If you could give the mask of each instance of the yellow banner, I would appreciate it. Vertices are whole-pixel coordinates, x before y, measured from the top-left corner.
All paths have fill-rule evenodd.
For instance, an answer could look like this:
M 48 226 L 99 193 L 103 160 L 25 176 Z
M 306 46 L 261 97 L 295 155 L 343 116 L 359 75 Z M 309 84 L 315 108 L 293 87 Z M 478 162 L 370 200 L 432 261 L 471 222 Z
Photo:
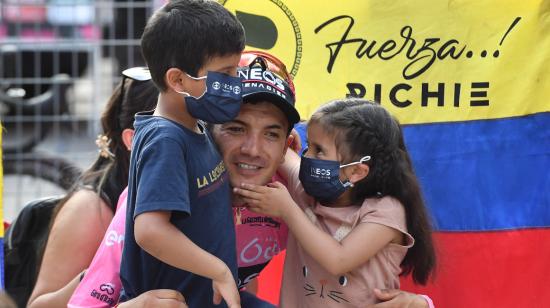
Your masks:
M 354 95 L 377 100 L 399 118 L 403 124 L 457 121 L 513 117 L 550 110 L 550 0 L 488 0 L 484 1 L 462 0 L 453 1 L 427 0 L 410 1 L 406 0 L 388 1 L 361 0 L 335 1 L 261 0 L 228 0 L 220 2 L 236 15 L 245 27 L 247 38 L 247 49 L 265 50 L 281 58 L 292 71 L 297 90 L 297 107 L 305 120 L 319 105 L 331 99 Z

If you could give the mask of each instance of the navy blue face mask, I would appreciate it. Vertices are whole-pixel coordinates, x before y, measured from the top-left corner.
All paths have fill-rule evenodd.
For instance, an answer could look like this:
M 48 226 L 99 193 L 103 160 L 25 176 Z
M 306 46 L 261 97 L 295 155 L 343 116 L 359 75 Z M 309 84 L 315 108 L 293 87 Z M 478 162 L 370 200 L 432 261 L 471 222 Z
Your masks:
M 343 165 L 341 165 L 338 161 L 315 159 L 306 157 L 302 154 L 300 166 L 299 178 L 306 193 L 321 202 L 330 202 L 335 200 L 343 194 L 348 187 L 352 187 L 354 185 L 347 179 L 344 184 L 340 181 L 339 172 L 341 168 L 364 163 L 370 160 L 371 156 L 365 156 L 358 161 Z
M 197 77 L 187 76 L 195 80 L 201 80 L 206 79 L 206 90 L 201 96 L 195 97 L 186 92 L 177 92 L 185 95 L 185 102 L 189 114 L 195 118 L 200 119 L 213 124 L 219 124 L 227 122 L 235 118 L 239 113 L 242 102 L 242 78 L 230 76 L 222 73 L 208 71 L 207 76 Z

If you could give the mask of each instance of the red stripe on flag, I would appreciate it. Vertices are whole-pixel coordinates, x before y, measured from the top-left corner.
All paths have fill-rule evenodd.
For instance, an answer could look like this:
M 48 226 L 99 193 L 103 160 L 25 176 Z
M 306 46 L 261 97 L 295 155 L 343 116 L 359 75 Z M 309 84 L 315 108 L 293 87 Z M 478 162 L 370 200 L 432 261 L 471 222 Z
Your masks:
M 265 300 L 270 302 L 275 305 L 278 305 L 279 301 L 283 264 L 284 264 L 284 258 L 286 254 L 286 249 L 273 258 L 264 269 L 263 269 L 258 277 L 258 287 L 257 296 Z
M 402 289 L 429 295 L 437 307 L 453 308 L 498 307 L 546 307 L 550 301 L 550 294 L 547 279 L 550 275 L 550 229 L 529 229 L 521 230 L 490 232 L 466 232 L 456 233 L 438 232 L 434 234 L 437 247 L 438 265 L 435 280 L 425 287 L 413 285 L 409 277 L 402 279 Z
M 428 295 L 432 298 L 436 307 L 454 308 L 518 307 L 546 307 L 550 301 L 547 278 L 550 277 L 550 229 L 530 229 L 522 230 L 491 232 L 436 232 L 434 236 L 438 259 L 438 266 L 435 279 L 426 286 L 413 285 L 409 276 L 401 279 L 403 290 Z M 284 255 L 279 254 L 262 272 L 259 278 L 258 296 L 277 305 L 279 299 L 280 283 Z

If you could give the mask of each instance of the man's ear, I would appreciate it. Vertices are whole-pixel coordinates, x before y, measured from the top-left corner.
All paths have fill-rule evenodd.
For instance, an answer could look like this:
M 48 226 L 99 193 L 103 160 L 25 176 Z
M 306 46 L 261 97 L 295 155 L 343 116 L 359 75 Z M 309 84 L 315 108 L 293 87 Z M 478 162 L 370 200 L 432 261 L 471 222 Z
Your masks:
M 180 70 L 176 68 L 171 68 L 166 71 L 165 76 L 165 82 L 168 88 L 169 88 L 175 91 L 186 91 L 183 89 L 187 89 L 188 85 L 186 84 L 187 80 L 188 79 L 183 77 L 183 72 Z
M 122 140 L 124 144 L 129 151 L 131 151 L 132 146 L 132 142 L 134 134 L 134 130 L 132 129 L 126 128 L 128 129 L 124 129 L 122 133 Z
M 358 164 L 352 167 L 351 175 L 349 177 L 349 181 L 352 183 L 356 183 L 367 177 L 370 171 L 370 167 L 366 164 L 362 163 L 363 164 Z

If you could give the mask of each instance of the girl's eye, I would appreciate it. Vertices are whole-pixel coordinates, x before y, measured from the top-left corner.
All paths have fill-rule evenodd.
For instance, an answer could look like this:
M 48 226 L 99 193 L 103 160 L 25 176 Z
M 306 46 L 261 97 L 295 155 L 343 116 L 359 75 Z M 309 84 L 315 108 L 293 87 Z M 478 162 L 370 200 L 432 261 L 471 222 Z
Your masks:
M 339 281 L 338 281 L 341 286 L 346 286 L 348 282 L 347 278 L 344 276 L 340 276 L 339 279 Z
M 303 266 L 303 276 L 306 277 L 307 277 L 308 273 L 308 270 L 306 266 Z
M 320 158 L 324 157 L 324 152 L 321 150 L 319 150 L 315 152 L 315 156 L 316 158 Z

